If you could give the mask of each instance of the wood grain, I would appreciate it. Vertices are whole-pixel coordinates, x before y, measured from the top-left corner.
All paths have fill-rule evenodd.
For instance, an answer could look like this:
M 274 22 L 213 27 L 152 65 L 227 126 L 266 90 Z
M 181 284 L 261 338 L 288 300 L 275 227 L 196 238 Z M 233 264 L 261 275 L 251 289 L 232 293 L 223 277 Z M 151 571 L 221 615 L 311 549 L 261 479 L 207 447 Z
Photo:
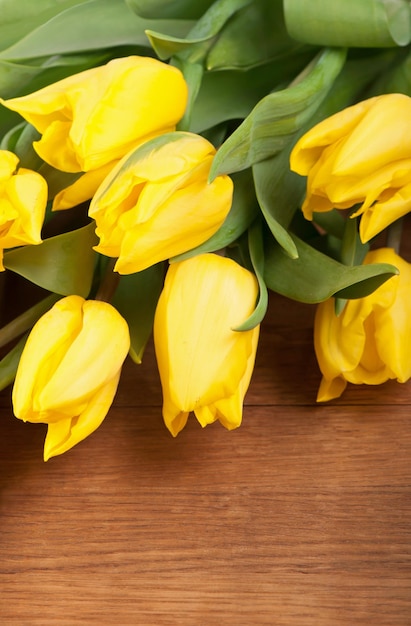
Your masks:
M 411 626 L 411 384 L 388 383 L 377 388 L 349 387 L 342 399 L 324 406 L 314 403 L 319 376 L 312 345 L 312 307 L 273 296 L 263 328 L 255 373 L 247 398 L 242 428 L 228 433 L 218 423 L 202 430 L 193 418 L 175 440 L 163 426 L 160 409 L 161 396 L 151 344 L 141 367 L 127 362 L 114 406 L 99 431 L 71 451 L 44 464 L 42 460 L 44 425 L 23 424 L 11 416 L 9 390 L 2 393 L 0 411 L 0 483 L 1 505 L 0 623 L 10 626 L 98 625 L 156 626 Z

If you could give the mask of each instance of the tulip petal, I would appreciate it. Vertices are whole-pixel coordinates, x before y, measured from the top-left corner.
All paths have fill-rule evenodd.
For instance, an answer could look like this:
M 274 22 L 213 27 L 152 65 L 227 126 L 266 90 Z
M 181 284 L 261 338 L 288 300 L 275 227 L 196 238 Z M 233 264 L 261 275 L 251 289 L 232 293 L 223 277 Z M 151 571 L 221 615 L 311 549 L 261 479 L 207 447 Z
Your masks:
M 9 180 L 7 186 L 7 194 L 12 204 L 16 209 L 19 216 L 18 223 L 16 223 L 10 228 L 9 237 L 16 239 L 4 242 L 4 247 L 12 247 L 16 245 L 27 244 L 37 244 L 41 243 L 41 229 L 42 229 L 47 201 L 47 186 L 46 182 L 40 174 L 21 168 L 16 175 Z
M 0 150 L 0 271 L 4 271 L 3 260 L 3 250 L 9 248 L 25 245 L 35 245 L 41 243 L 41 234 L 47 202 L 47 184 L 44 178 L 36 172 L 24 168 L 16 169 L 19 161 L 17 156 L 6 150 Z
M 401 273 L 387 283 L 385 291 L 389 292 L 390 287 L 395 297 L 391 303 L 378 311 L 378 324 L 375 334 L 375 339 L 381 359 L 385 362 L 390 373 L 390 378 L 395 378 L 400 382 L 406 382 L 411 376 L 411 360 L 409 356 L 409 347 L 411 343 L 411 334 L 409 293 L 411 288 L 411 265 L 391 250 L 387 249 L 386 256 L 390 255 Z
M 294 146 L 290 159 L 291 169 L 307 177 L 307 194 L 302 206 L 302 211 L 306 219 L 312 220 L 314 213 L 329 211 L 334 208 L 346 209 L 361 205 L 352 216 L 361 215 L 360 236 L 362 242 L 366 242 L 411 210 L 410 192 L 411 178 L 411 147 L 408 138 L 411 131 L 411 97 L 400 93 L 393 93 L 374 97 L 347 108 L 321 122 L 306 133 Z
M 340 397 L 344 391 L 347 385 L 347 381 L 341 377 L 337 377 L 331 380 L 329 380 L 323 377 L 319 387 L 316 400 L 319 402 L 324 402 Z
M 114 270 L 122 274 L 128 274 L 138 272 L 202 244 L 219 230 L 232 206 L 233 184 L 229 176 L 219 176 L 211 184 L 207 181 L 215 149 L 206 139 L 193 133 L 177 132 L 154 138 L 147 142 L 121 160 L 100 186 L 90 204 L 89 215 L 96 220 L 96 233 L 99 238 L 99 243 L 95 250 L 108 256 L 119 257 Z
M 37 91 L 33 94 L 29 94 L 25 96 L 6 100 L 0 98 L 0 103 L 7 108 L 18 113 L 29 123 L 41 133 L 45 132 L 51 123 L 58 121 L 64 121 L 69 119 L 70 112 L 65 100 L 64 91 L 76 86 L 77 80 L 77 76 L 72 76 L 65 79 L 64 85 L 60 82 L 55 84 L 52 90 L 49 85 Z M 83 74 L 85 80 L 88 76 Z M 89 73 L 92 70 L 85 70 Z
M 213 157 L 207 156 L 199 162 L 193 163 L 191 168 L 187 172 L 184 168 L 176 174 L 152 181 L 148 178 L 143 177 L 139 166 L 138 171 L 137 184 L 144 180 L 151 182 L 143 186 L 140 193 L 135 207 L 125 213 L 120 219 L 120 224 L 125 231 L 135 226 L 146 222 L 155 215 L 158 210 L 168 201 L 172 198 L 174 194 L 178 194 L 184 191 L 186 195 L 190 196 L 190 188 L 199 186 L 199 191 L 203 188 L 208 189 L 213 189 L 213 184 L 207 184 L 207 179 Z M 230 179 L 226 176 L 219 180 L 230 181 Z M 158 162 L 158 168 L 162 168 L 162 162 Z M 196 205 L 196 198 L 193 198 L 193 205 Z
M 339 317 L 335 315 L 333 300 L 327 300 L 318 306 L 315 318 L 314 331 L 314 342 L 318 363 L 323 376 L 317 398 L 318 401 L 325 401 L 339 396 L 344 390 L 346 383 L 378 385 L 392 378 L 403 383 L 411 377 L 411 362 L 409 358 L 409 346 L 411 342 L 411 335 L 409 291 L 411 286 L 411 265 L 389 248 L 381 248 L 368 252 L 364 264 L 385 262 L 395 265 L 399 270 L 399 274 L 392 277 L 368 296 L 348 302 Z
M 171 265 L 157 307 L 154 326 L 155 347 L 163 390 L 164 401 L 163 414 L 167 426 L 174 435 L 184 426 L 189 412 L 194 411 L 201 424 L 205 425 L 221 417 L 223 422 L 233 428 L 241 422 L 241 405 L 251 377 L 258 338 L 258 327 L 250 331 L 238 332 L 231 329 L 240 325 L 253 310 L 258 293 L 257 281 L 253 275 L 230 260 L 213 254 L 204 254 Z
M 62 359 L 68 347 L 81 330 L 82 324 L 82 308 L 84 299 L 73 295 L 60 300 L 46 313 L 42 316 L 34 326 L 28 338 L 20 360 L 12 392 L 13 408 L 15 416 L 25 421 L 41 421 L 40 417 L 33 411 L 32 406 L 33 399 L 47 382 Z
M 61 171 L 74 173 L 79 172 L 83 169 L 82 164 L 74 148 L 68 138 L 71 126 L 70 121 L 63 121 L 57 120 L 52 122 L 44 131 L 44 133 L 40 140 L 33 142 L 33 147 L 42 160 Z M 66 150 L 63 146 L 67 146 Z
M 408 138 L 411 133 L 411 98 L 402 94 L 387 94 L 383 97 L 376 97 L 369 107 L 367 113 L 350 132 L 339 152 L 338 157 L 334 165 L 334 174 L 339 176 L 348 174 L 354 171 L 358 177 L 365 176 L 391 162 L 411 157 L 411 147 Z
M 363 345 L 365 341 L 362 318 L 357 316 L 353 325 L 348 327 L 348 331 L 343 327 L 344 321 L 342 316 L 336 317 L 334 309 L 334 299 L 328 299 L 317 306 L 314 323 L 314 345 L 320 369 L 327 380 L 332 380 L 342 372 L 355 369 L 361 358 Z M 350 301 L 346 306 L 346 310 L 349 304 L 356 301 Z
M 332 144 L 343 136 L 351 132 L 360 121 L 367 113 L 375 103 L 376 98 L 370 98 L 345 109 L 325 119 L 312 128 L 299 139 L 292 150 L 290 157 L 290 169 L 302 175 L 307 175 L 310 170 L 320 157 L 324 148 Z
M 200 424 L 203 428 L 208 425 L 212 423 L 218 419 L 218 414 L 217 409 L 215 404 L 211 405 L 212 406 L 207 406 L 197 407 L 194 412 L 197 419 Z
M 142 179 L 152 182 L 158 182 L 188 174 L 197 166 L 215 155 L 216 151 L 213 145 L 203 137 L 194 133 L 184 132 L 180 132 L 172 135 L 174 141 L 168 141 L 150 151 L 146 151 L 144 157 L 138 159 L 135 164 L 131 158 L 131 167 L 138 172 L 138 176 Z
M 187 87 L 180 71 L 176 68 L 149 57 L 130 57 L 128 62 L 123 59 L 123 70 L 119 76 L 115 66 L 117 59 L 107 64 L 107 74 L 99 91 L 103 93 L 98 106 L 83 108 L 90 99 L 90 93 L 85 90 L 80 98 L 73 103 L 77 115 L 73 122 L 70 137 L 81 155 L 82 169 L 85 171 L 99 167 L 105 163 L 121 157 L 131 149 L 140 138 L 149 136 L 160 131 L 167 131 L 175 125 L 183 115 L 187 98 Z M 86 132 L 88 128 L 93 129 L 93 133 Z
M 252 328 L 252 345 L 251 352 L 247 360 L 246 368 L 238 387 L 235 392 L 231 397 L 216 401 L 214 405 L 217 412 L 217 417 L 223 426 L 229 430 L 237 428 L 241 425 L 242 421 L 243 407 L 244 398 L 248 389 L 251 379 L 254 367 L 257 348 L 259 337 L 259 326 Z
M 391 224 L 410 212 L 411 208 L 411 183 L 406 185 L 398 190 L 390 190 L 390 193 L 382 194 L 381 198 L 373 205 L 366 210 L 361 219 L 359 233 L 362 242 L 368 242 Z
M 44 161 L 58 169 L 73 172 L 93 170 L 122 157 L 144 138 L 173 129 L 184 113 L 188 94 L 187 86 L 181 72 L 175 67 L 148 56 L 129 56 L 111 60 L 105 65 L 87 70 L 66 78 L 26 96 L 0 101 L 6 107 L 17 112 L 43 135 L 35 145 L 35 149 Z
M 68 347 L 63 357 L 59 362 L 49 380 L 39 392 L 35 400 L 34 409 L 46 413 L 61 412 L 70 415 L 82 413 L 87 405 L 90 397 L 117 375 L 129 350 L 130 343 L 128 327 L 125 321 L 116 310 L 106 302 L 92 301 L 85 301 L 83 307 L 83 316 L 81 330 Z
M 117 389 L 120 376 L 120 372 L 99 389 L 91 399 L 85 410 L 78 416 L 72 418 L 68 418 L 49 424 L 44 446 L 44 461 L 48 460 L 52 457 L 62 454 L 87 437 L 99 427 L 105 418 L 112 403 Z
M 193 410 L 198 406 L 206 405 L 233 393 L 243 375 L 246 362 L 243 357 L 248 355 L 248 342 L 250 333 L 237 333 L 231 330 L 244 320 L 251 311 L 250 300 L 246 301 L 241 296 L 251 290 L 253 305 L 257 292 L 251 274 L 245 272 L 243 276 L 236 276 L 234 280 L 228 275 L 215 276 L 215 267 L 221 267 L 220 263 L 214 263 L 214 258 L 198 258 L 200 260 L 187 269 L 178 264 L 170 266 L 170 282 L 172 288 L 167 305 L 167 316 L 175 331 L 168 338 L 168 346 L 175 371 L 170 373 L 170 383 L 178 405 L 185 410 Z M 190 309 L 182 311 L 180 306 L 183 301 L 192 302 Z M 218 290 L 218 306 L 210 305 L 216 298 L 216 286 Z M 236 359 L 231 358 L 233 352 L 239 355 Z M 196 269 L 195 278 L 192 273 L 195 265 Z M 174 276 L 178 271 L 181 276 Z M 181 351 L 181 345 L 186 348 Z
M 115 266 L 115 270 L 122 274 L 127 274 L 139 271 L 193 248 L 210 238 L 219 228 L 230 210 L 232 198 L 233 186 L 231 179 L 226 176 L 219 176 L 210 184 L 200 181 L 175 192 L 168 200 L 161 205 L 151 219 L 135 227 L 125 231 L 120 252 L 120 256 Z
M 187 422 L 189 416 L 189 412 L 179 411 L 177 407 L 165 397 L 163 405 L 163 417 L 165 425 L 173 436 L 176 437 L 180 431 L 184 428 Z
M 1 156 L 0 161 L 0 184 L 8 181 L 15 172 L 17 168 L 19 162 L 19 158 L 13 153 L 9 151 L 5 150 L 0 151 Z
M 53 200 L 52 210 L 56 211 L 68 209 L 78 205 L 91 199 L 104 179 L 110 172 L 117 163 L 117 160 L 94 170 L 85 173 L 69 186 L 57 193 Z

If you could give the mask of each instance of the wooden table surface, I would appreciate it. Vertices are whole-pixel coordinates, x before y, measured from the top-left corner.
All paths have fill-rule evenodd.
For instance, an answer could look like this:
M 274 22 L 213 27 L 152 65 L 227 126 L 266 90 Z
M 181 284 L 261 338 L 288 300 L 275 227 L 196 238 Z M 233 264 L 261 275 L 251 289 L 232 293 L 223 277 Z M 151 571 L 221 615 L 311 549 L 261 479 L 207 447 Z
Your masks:
M 411 385 L 391 382 L 379 387 L 349 387 L 342 399 L 324 406 L 314 403 L 320 377 L 312 345 L 313 307 L 288 301 L 274 294 L 263 326 L 256 368 L 246 402 L 242 427 L 230 433 L 217 423 L 202 430 L 193 417 L 175 440 L 162 423 L 160 387 L 151 344 L 140 367 L 127 362 L 114 406 L 100 429 L 70 452 L 42 463 L 45 426 L 19 423 L 10 411 L 10 389 L 0 395 L 0 478 L 1 512 L 0 623 L 7 626 L 92 625 L 149 626 L 409 626 L 411 622 Z

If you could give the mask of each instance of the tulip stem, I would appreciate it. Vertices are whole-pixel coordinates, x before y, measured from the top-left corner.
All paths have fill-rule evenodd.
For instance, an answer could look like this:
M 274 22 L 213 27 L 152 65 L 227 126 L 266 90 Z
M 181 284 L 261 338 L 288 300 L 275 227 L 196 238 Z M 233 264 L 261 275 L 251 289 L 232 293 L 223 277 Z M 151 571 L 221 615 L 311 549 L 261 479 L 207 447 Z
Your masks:
M 94 299 L 107 302 L 110 302 L 117 288 L 119 280 L 119 274 L 113 270 L 117 259 L 110 259 L 105 269 L 102 280 L 96 294 Z
M 400 251 L 403 225 L 403 217 L 394 222 L 388 227 L 387 232 L 387 238 L 386 243 L 387 247 L 394 249 L 394 250 L 398 255 Z

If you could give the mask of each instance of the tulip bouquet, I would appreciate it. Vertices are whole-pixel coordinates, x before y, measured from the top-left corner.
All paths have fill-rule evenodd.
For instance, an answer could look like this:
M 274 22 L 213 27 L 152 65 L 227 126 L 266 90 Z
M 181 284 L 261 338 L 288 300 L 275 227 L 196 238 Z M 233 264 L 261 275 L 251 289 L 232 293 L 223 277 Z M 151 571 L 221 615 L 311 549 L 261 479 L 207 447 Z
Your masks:
M 48 424 L 44 460 L 67 451 L 96 430 L 110 410 L 126 356 L 141 365 L 146 344 L 152 334 L 163 394 L 163 418 L 172 435 L 178 435 L 192 411 L 202 426 L 218 420 L 228 429 L 239 427 L 270 291 L 317 306 L 313 342 L 323 378 L 318 393 L 319 402 L 340 396 L 347 383 L 379 384 L 391 378 L 403 382 L 411 378 L 409 297 L 411 266 L 399 253 L 401 219 L 411 210 L 411 6 L 407 0 L 197 0 L 45 0 L 12 2 L 0 0 L 2 19 L 0 26 L 0 165 L 2 314 L 0 388 L 12 385 L 13 412 L 18 419 Z M 24 283 L 27 295 L 22 306 L 15 299 L 15 278 Z

